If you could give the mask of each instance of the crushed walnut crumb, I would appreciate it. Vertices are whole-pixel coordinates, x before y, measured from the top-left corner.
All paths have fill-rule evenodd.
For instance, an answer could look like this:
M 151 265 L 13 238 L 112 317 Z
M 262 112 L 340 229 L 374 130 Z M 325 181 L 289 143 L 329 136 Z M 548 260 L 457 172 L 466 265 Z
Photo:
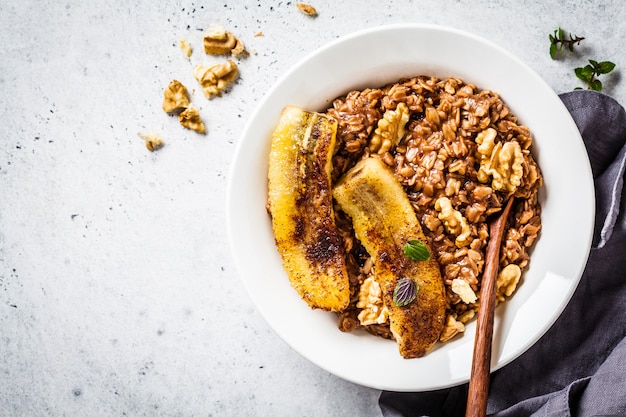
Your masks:
M 181 112 L 178 117 L 181 125 L 186 128 L 197 132 L 202 134 L 206 133 L 206 128 L 200 116 L 199 111 L 193 107 L 189 107 Z
M 238 77 L 238 67 L 233 61 L 229 60 L 227 62 L 210 66 L 198 65 L 194 72 L 194 76 L 200 84 L 204 93 L 207 98 L 210 98 L 215 95 L 220 95 L 228 86 L 232 82 Z
M 193 51 L 192 47 L 186 40 L 181 38 L 179 41 L 179 45 L 184 57 L 189 60 L 191 56 Z
M 202 134 L 206 133 L 206 127 L 197 108 L 193 107 L 190 102 L 190 96 L 187 87 L 177 80 L 172 80 L 165 89 L 162 107 L 165 112 L 171 115 L 177 115 L 181 126 Z M 220 96 L 225 89 L 238 77 L 238 67 L 232 60 L 210 66 L 200 65 L 196 66 L 194 76 L 200 84 L 204 94 L 208 99 L 215 95 Z M 202 40 L 205 52 L 210 55 L 229 55 L 236 57 L 249 55 L 242 41 L 226 30 L 220 25 L 214 25 L 207 30 Z M 139 137 L 145 141 L 147 149 L 154 151 L 163 146 L 163 140 L 157 135 L 153 133 L 138 133 Z M 192 45 L 185 38 L 180 38 L 178 44 L 185 58 L 189 61 L 193 51 Z M 264 36 L 263 32 L 258 32 L 255 37 Z
M 307 15 L 312 17 L 317 16 L 317 9 L 309 4 L 303 3 L 296 3 L 296 7 L 303 13 Z
M 215 26 L 207 31 L 203 39 L 205 52 L 211 55 L 219 55 L 230 54 L 235 57 L 241 54 L 245 54 L 245 48 L 243 43 L 230 32 L 225 30 L 222 26 Z
M 138 136 L 145 141 L 146 148 L 150 151 L 153 152 L 163 147 L 164 146 L 162 138 L 153 132 L 148 133 L 138 133 Z

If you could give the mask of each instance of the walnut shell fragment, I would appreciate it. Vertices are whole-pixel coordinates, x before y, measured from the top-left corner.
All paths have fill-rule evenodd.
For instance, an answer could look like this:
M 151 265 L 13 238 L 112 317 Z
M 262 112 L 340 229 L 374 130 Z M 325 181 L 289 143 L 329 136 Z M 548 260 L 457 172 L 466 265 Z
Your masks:
M 232 82 L 238 77 L 238 67 L 234 62 L 229 60 L 226 63 L 209 66 L 199 65 L 195 68 L 194 75 L 198 82 L 199 82 L 206 97 L 210 98 L 215 95 L 220 95 L 228 86 Z
M 177 80 L 172 80 L 164 91 L 164 100 L 162 106 L 163 110 L 168 113 L 173 113 L 181 111 L 187 108 L 190 103 L 187 88 Z
M 188 107 L 178 115 L 179 121 L 182 126 L 186 128 L 197 132 L 202 134 L 206 133 L 206 129 L 204 124 L 197 109 L 193 107 Z
M 223 28 L 218 26 L 206 32 L 206 33 L 203 39 L 205 52 L 212 55 L 219 55 L 230 54 L 233 56 L 237 56 L 245 52 L 244 44 L 230 32 L 227 31 Z

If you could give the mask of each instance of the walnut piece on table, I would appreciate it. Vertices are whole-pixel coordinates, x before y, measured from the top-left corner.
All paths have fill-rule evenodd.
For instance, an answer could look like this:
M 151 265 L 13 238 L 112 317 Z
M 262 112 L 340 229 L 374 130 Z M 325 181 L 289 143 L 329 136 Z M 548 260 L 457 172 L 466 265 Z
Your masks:
M 138 133 L 138 136 L 145 141 L 146 148 L 150 151 L 153 152 L 163 147 L 163 142 L 162 138 L 153 132 L 148 133 Z
M 192 47 L 185 39 L 181 38 L 179 41 L 179 45 L 181 50 L 182 50 L 184 56 L 188 61 L 193 51 Z
M 206 97 L 210 98 L 215 95 L 220 95 L 228 86 L 232 82 L 238 77 L 238 67 L 234 62 L 229 60 L 227 62 L 210 66 L 199 65 L 195 68 L 194 75 L 198 82 L 199 82 Z
M 309 4 L 305 3 L 296 3 L 296 7 L 303 13 L 307 15 L 312 17 L 317 16 L 317 11 L 314 7 Z
M 202 134 L 206 133 L 206 128 L 200 116 L 199 112 L 196 108 L 192 107 L 188 107 L 178 115 L 179 123 L 184 127 Z
M 245 52 L 244 44 L 230 32 L 226 31 L 222 26 L 216 26 L 216 27 L 209 29 L 206 33 L 203 39 L 205 52 L 211 55 L 219 55 L 230 54 L 233 56 L 237 56 Z
M 188 91 L 184 85 L 177 80 L 172 80 L 164 91 L 164 100 L 162 106 L 163 110 L 168 113 L 175 113 L 183 110 L 190 106 Z

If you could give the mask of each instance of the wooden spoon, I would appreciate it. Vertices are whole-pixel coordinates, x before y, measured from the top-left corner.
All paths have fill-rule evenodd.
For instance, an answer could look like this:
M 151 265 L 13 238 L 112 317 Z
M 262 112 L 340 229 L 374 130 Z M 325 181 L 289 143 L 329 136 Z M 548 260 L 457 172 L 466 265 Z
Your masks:
M 514 198 L 511 195 L 504 209 L 497 218 L 490 223 L 489 228 L 490 237 L 487 246 L 484 272 L 482 277 L 481 292 L 474 345 L 473 357 L 466 412 L 465 417 L 482 417 L 486 416 L 486 410 L 489 387 L 490 369 L 496 290 L 497 275 L 499 270 L 500 248 L 506 223 Z

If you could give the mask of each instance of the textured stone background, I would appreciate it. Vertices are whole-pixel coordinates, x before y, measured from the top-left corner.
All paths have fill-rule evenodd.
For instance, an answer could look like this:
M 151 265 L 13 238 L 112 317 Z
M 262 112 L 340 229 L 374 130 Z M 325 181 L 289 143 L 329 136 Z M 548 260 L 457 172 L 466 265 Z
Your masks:
M 605 79 L 605 92 L 626 104 L 626 84 L 621 75 L 626 67 L 622 41 L 626 35 L 626 9 L 621 0 L 548 2 L 544 1 L 345 1 L 315 0 L 319 17 L 306 17 L 288 1 L 112 1 L 5 1 L 0 2 L 0 336 L 0 416 L 256 416 L 378 416 L 378 391 L 348 383 L 311 365 L 277 338 L 254 309 L 235 272 L 226 243 L 224 200 L 230 158 L 246 120 L 271 84 L 302 56 L 331 40 L 356 30 L 387 23 L 424 22 L 448 25 L 478 34 L 509 50 L 536 70 L 558 94 L 580 85 L 572 71 L 588 58 L 614 61 L 619 69 Z M 162 90 L 173 77 L 192 87 L 194 63 L 217 61 L 200 51 L 202 31 L 217 22 L 239 35 L 253 55 L 238 61 L 242 75 L 230 92 L 209 102 L 197 90 L 191 98 L 208 124 L 206 137 L 184 130 L 161 110 Z M 558 26 L 587 38 L 578 52 L 557 60 L 549 59 L 547 35 Z M 149 153 L 136 133 L 155 130 L 167 140 L 164 149 Z M 190 61 L 184 60 L 176 42 L 184 36 L 197 48 Z

